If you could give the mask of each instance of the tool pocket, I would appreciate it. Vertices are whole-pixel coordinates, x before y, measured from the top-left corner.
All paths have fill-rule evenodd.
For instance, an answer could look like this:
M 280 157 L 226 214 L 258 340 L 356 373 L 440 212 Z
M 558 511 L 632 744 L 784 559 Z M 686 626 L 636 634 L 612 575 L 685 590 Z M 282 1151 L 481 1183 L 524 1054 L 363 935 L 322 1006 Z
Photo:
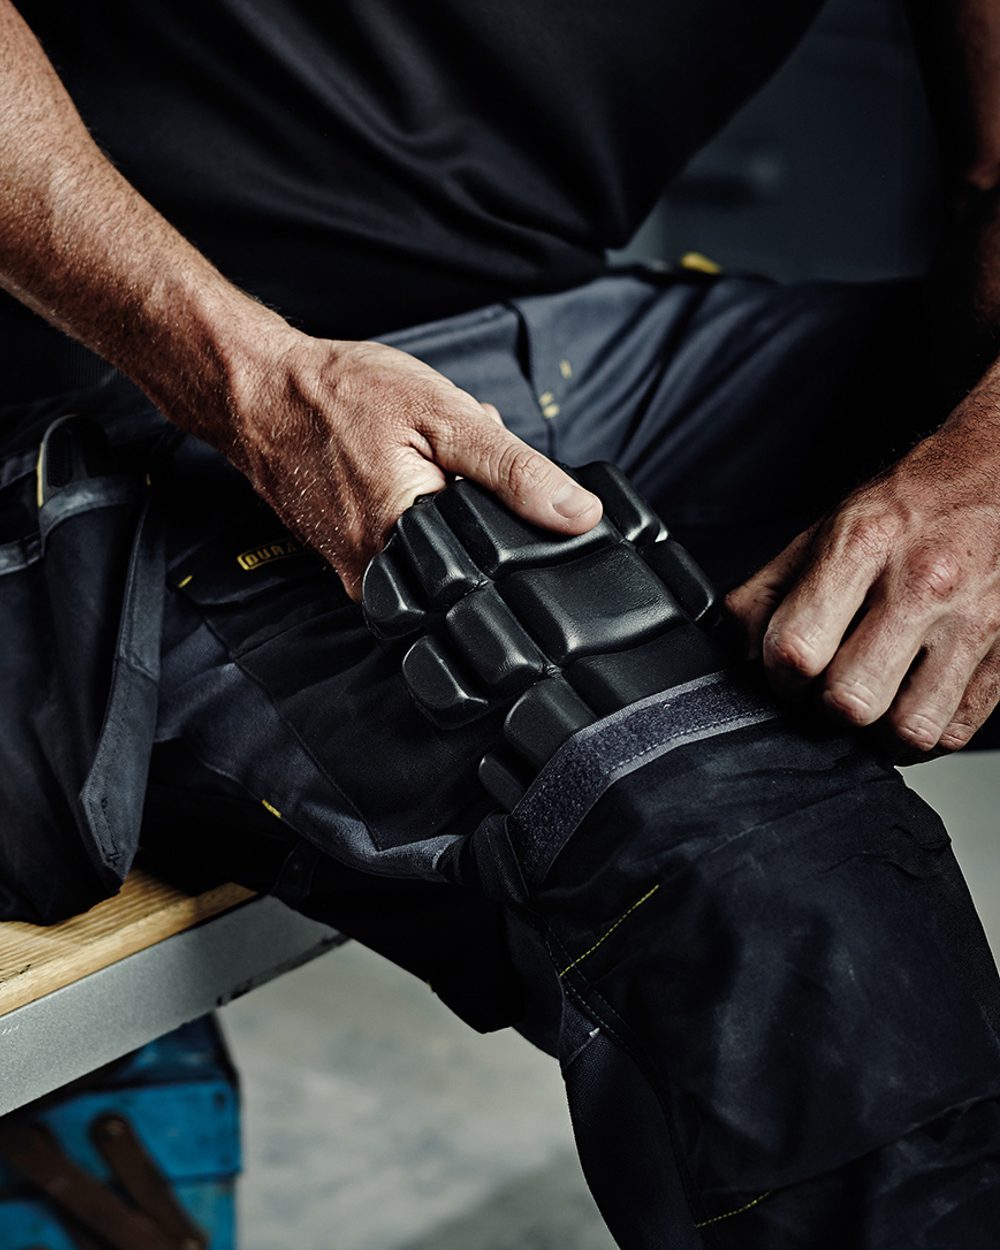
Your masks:
M 262 796 L 293 826 L 327 850 L 367 870 L 381 861 L 402 875 L 432 876 L 440 842 L 474 826 L 488 806 L 476 783 L 476 765 L 487 743 L 486 729 L 474 727 L 464 737 L 440 733 L 413 705 L 399 670 L 399 655 L 378 645 L 332 569 L 316 554 L 299 546 L 268 508 L 222 464 L 204 465 L 205 488 L 195 497 L 212 505 L 193 516 L 191 482 L 199 479 L 198 469 L 189 459 L 183 463 L 185 490 L 171 506 L 168 585 L 171 595 L 168 653 L 173 655 L 177 636 L 189 637 L 188 658 L 198 650 L 200 670 L 184 678 L 184 691 L 200 688 L 170 722 L 178 735 L 197 742 L 201 757 Z M 227 660 L 192 636 L 205 626 L 221 643 Z M 207 693 L 214 685 L 227 690 L 213 703 Z M 351 847 L 344 827 L 358 829 Z
M 333 570 L 315 553 L 301 545 L 259 501 L 248 501 L 241 518 L 219 528 L 180 555 L 172 557 L 166 582 L 184 599 L 191 603 L 237 661 L 255 648 L 311 617 L 351 606 Z
M 0 698 L 4 712 L 0 734 L 0 785 L 6 816 L 0 839 L 0 906 L 5 916 L 47 923 L 88 906 L 116 890 L 130 865 L 136 846 L 156 714 L 162 599 L 162 546 L 145 471 L 120 463 L 96 424 L 76 417 L 58 421 L 45 437 L 51 451 L 58 446 L 61 467 L 50 465 L 50 476 L 22 473 L 2 492 L 0 556 Z M 100 465 L 73 455 L 73 443 L 79 439 L 104 446 Z

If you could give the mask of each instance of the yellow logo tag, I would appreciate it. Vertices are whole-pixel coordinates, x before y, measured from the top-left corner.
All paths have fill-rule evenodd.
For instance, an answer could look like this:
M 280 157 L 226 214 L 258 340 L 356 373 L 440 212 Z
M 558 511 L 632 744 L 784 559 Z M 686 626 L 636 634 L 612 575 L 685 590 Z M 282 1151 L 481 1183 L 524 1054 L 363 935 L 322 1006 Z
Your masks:
M 265 564 L 291 556 L 301 551 L 301 545 L 295 540 L 289 537 L 274 541 L 240 553 L 237 557 L 237 563 L 244 571 L 251 571 Z

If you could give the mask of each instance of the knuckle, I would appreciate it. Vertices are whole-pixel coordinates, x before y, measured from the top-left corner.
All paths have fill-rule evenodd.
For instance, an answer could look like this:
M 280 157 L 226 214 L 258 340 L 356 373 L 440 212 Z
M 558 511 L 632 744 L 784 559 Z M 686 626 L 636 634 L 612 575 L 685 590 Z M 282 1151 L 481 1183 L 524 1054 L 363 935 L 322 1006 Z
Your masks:
M 982 644 L 989 644 L 991 650 L 1000 638 L 1000 603 L 991 602 L 982 606 L 981 610 L 977 611 L 971 620 L 976 630 L 976 640 Z
M 786 627 L 779 627 L 768 632 L 764 640 L 765 662 L 770 667 L 807 677 L 816 677 L 823 667 L 821 658 L 815 646 L 799 632 Z
M 836 678 L 829 683 L 824 694 L 824 700 L 829 709 L 845 722 L 853 726 L 862 727 L 873 723 L 881 712 L 875 690 L 862 678 Z
M 910 561 L 905 572 L 905 587 L 909 594 L 920 600 L 935 602 L 948 599 L 957 589 L 962 579 L 962 566 L 953 552 L 942 549 L 921 552 Z
M 844 538 L 847 546 L 868 563 L 880 560 L 896 538 L 898 531 L 898 522 L 891 515 L 883 513 L 865 513 L 852 516 L 845 520 L 845 531 Z
M 725 595 L 724 604 L 726 611 L 737 618 L 741 618 L 747 614 L 753 603 L 753 597 L 746 587 L 741 586 L 730 591 Z

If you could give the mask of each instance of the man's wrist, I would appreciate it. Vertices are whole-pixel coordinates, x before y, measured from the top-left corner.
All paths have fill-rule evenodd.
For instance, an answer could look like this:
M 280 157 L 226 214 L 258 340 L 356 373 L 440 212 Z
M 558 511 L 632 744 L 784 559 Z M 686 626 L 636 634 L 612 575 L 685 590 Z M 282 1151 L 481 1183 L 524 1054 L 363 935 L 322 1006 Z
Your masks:
M 960 436 L 979 447 L 985 453 L 992 453 L 992 457 L 1000 457 L 1000 360 L 996 360 L 985 372 L 976 384 L 956 406 L 943 424 L 942 429 L 951 435 Z
M 144 311 L 142 335 L 129 335 L 118 349 L 107 352 L 172 421 L 228 453 L 245 434 L 241 427 L 253 405 L 252 400 L 268 373 L 298 335 L 280 316 L 219 277 L 219 282 L 181 282 L 159 291 Z

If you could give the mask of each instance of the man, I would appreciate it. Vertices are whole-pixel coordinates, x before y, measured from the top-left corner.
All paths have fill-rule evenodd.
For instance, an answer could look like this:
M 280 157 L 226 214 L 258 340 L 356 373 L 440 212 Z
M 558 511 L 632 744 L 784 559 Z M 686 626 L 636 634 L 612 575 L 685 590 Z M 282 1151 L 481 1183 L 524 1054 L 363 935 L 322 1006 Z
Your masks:
M 9 305 L 5 310 L 5 478 L 23 515 L 25 468 L 50 420 L 72 410 L 99 416 L 120 447 L 143 447 L 159 502 L 144 509 L 95 446 L 79 481 L 42 457 L 38 544 L 11 531 L 27 599 L 45 551 L 45 612 L 7 601 L 5 621 L 29 653 L 48 611 L 58 696 L 11 748 L 23 761 L 24 835 L 5 846 L 7 914 L 56 914 L 72 896 L 66 863 L 109 889 L 131 859 L 149 745 L 157 738 L 144 834 L 152 847 L 217 861 L 393 955 L 482 1028 L 513 1022 L 562 1055 L 587 1172 L 621 1245 L 991 1245 L 998 1201 L 995 977 L 939 832 L 886 770 L 848 739 L 771 723 L 761 710 L 695 757 L 676 750 L 641 772 L 643 790 L 602 779 L 593 811 L 615 831 L 596 870 L 593 816 L 567 831 L 571 852 L 535 878 L 514 846 L 526 896 L 497 869 L 487 800 L 469 778 L 496 725 L 433 735 L 406 701 L 394 654 L 374 651 L 356 607 L 309 575 L 228 588 L 205 540 L 230 526 L 252 555 L 270 537 L 221 451 L 296 536 L 325 557 L 355 601 L 365 568 L 404 509 L 457 474 L 489 489 L 525 520 L 568 537 L 594 530 L 602 505 L 551 460 L 617 459 L 732 592 L 730 607 L 775 685 L 853 727 L 877 724 L 916 753 L 964 746 L 1000 698 L 1000 562 L 995 188 L 1000 180 L 1000 17 L 988 0 L 920 12 L 952 171 L 962 196 L 936 307 L 969 322 L 952 365 L 970 388 L 945 421 L 913 356 L 913 294 L 604 272 L 603 249 L 623 243 L 672 175 L 786 54 L 818 6 L 785 4 L 451 5 L 427 15 L 394 3 L 344 5 L 321 17 L 305 6 L 110 4 L 97 10 L 1 0 L 0 280 L 14 297 L 90 351 L 83 351 Z M 668 810 L 688 832 L 726 805 L 757 848 L 684 906 L 662 910 L 678 847 L 658 823 Z M 585 956 L 627 958 L 619 939 L 667 944 L 670 924 L 716 949 L 660 981 L 649 964 L 595 983 Z M 113 664 L 84 578 L 54 578 L 61 540 L 76 533 L 103 586 L 126 585 Z M 153 513 L 165 534 L 170 571 L 158 713 L 154 578 Z M 109 672 L 107 712 L 72 688 L 91 641 Z M 891 934 L 914 942 L 885 984 L 870 979 Z M 167 450 L 150 402 L 192 439 Z M 633 892 L 628 868 L 656 857 L 656 884 Z M 73 735 L 53 762 L 49 744 L 79 699 Z M 39 816 L 38 779 L 48 775 L 62 797 Z M 931 978 L 942 1009 L 931 1010 L 912 968 Z M 545 919 L 544 939 L 517 908 L 533 902 Z M 248 795 L 281 820 L 250 824 Z M 854 1032 L 883 994 L 879 1029 Z M 799 861 L 784 839 L 789 811 L 802 844 Z M 802 989 L 812 976 L 841 1014 Z M 589 901 L 581 916 L 565 908 L 575 889 Z M 52 837 L 25 848 L 43 816 Z M 845 863 L 879 861 L 861 881 Z M 716 872 L 732 848 L 711 841 Z M 772 863 L 758 835 L 784 848 Z M 75 822 L 88 856 L 64 833 Z

